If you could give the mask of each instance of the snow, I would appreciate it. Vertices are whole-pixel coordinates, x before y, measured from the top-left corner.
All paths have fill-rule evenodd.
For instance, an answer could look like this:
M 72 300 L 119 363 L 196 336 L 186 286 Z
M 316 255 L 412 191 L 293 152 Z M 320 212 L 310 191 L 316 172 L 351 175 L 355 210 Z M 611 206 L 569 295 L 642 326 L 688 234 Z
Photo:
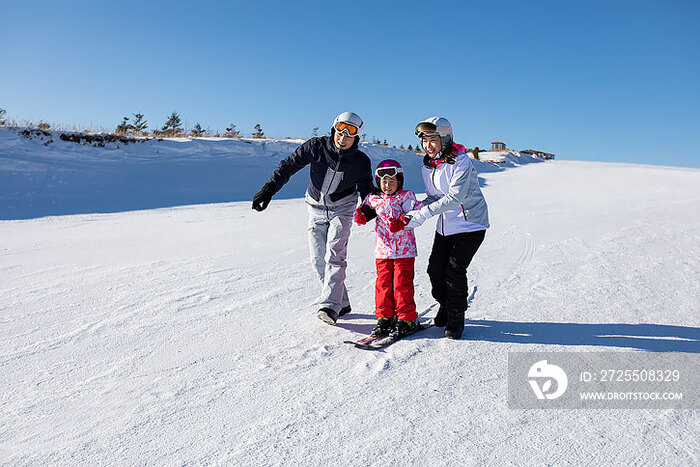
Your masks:
M 268 140 L 215 138 L 148 140 L 127 144 L 110 142 L 104 147 L 61 141 L 59 132 L 32 133 L 32 138 L 21 137 L 18 130 L 0 127 L 0 219 L 25 219 L 54 215 L 117 212 L 185 205 L 250 200 L 261 187 L 281 160 L 289 155 L 303 140 Z M 406 186 L 423 186 L 419 167 L 423 156 L 398 149 L 362 143 L 362 148 L 375 164 L 389 157 L 397 160 L 406 168 Z M 295 177 L 276 195 L 277 199 L 303 197 L 309 179 L 301 174 Z M 543 161 L 539 158 L 527 156 L 509 164 L 491 164 L 474 161 L 480 172 L 500 171 L 509 166 Z
M 510 153 L 506 151 L 484 151 L 479 153 L 479 160 L 487 162 L 504 163 L 507 159 Z
M 0 245 L 0 463 L 8 465 L 185 464 L 242 465 L 581 465 L 698 465 L 700 457 L 700 413 L 696 410 L 511 410 L 506 404 L 508 351 L 616 351 L 700 353 L 700 263 L 700 170 L 556 160 L 527 165 L 478 163 L 493 225 L 468 271 L 472 295 L 464 339 L 445 340 L 436 327 L 380 352 L 359 351 L 341 340 L 372 328 L 374 263 L 372 226 L 353 227 L 349 250 L 348 286 L 354 311 L 333 328 L 315 318 L 317 285 L 308 261 L 305 206 L 298 192 L 307 182 L 305 173 L 296 174 L 287 192 L 260 214 L 250 209 L 250 198 L 279 160 L 299 143 L 279 141 L 169 141 L 93 149 L 57 141 L 48 147 L 3 129 L 0 133 L 0 213 Z M 427 318 L 436 313 L 425 271 L 433 234 L 430 222 L 417 230 L 416 298 L 420 313 Z M 373 160 L 391 156 L 406 162 L 410 188 L 420 191 L 419 157 L 388 148 L 371 147 Z M 211 203 L 176 207 L 182 201 Z

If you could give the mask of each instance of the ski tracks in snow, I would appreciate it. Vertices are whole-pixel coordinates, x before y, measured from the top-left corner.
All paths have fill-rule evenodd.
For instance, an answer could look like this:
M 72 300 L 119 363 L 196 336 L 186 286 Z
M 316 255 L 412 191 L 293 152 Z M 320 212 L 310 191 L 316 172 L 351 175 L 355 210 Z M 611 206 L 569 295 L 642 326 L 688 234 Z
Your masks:
M 589 166 L 556 164 L 518 168 L 518 177 L 491 173 L 486 192 L 494 223 L 468 271 L 472 298 L 463 340 L 442 339 L 442 328 L 432 328 L 380 351 L 367 352 L 342 343 L 350 332 L 368 333 L 373 323 L 374 257 L 372 228 L 352 228 L 347 282 L 354 311 L 333 328 L 315 317 L 319 284 L 308 263 L 305 207 L 302 200 L 274 201 L 265 213 L 252 213 L 247 203 L 0 223 L 2 234 L 0 301 L 0 455 L 7 464 L 109 464 L 124 458 L 133 464 L 253 464 L 364 465 L 396 462 L 396 452 L 421 464 L 499 465 L 634 464 L 698 464 L 696 411 L 514 411 L 507 408 L 507 353 L 512 350 L 579 350 L 591 347 L 550 344 L 547 325 L 532 340 L 504 339 L 502 334 L 521 323 L 621 324 L 654 323 L 691 329 L 697 311 L 699 218 L 688 201 L 659 206 L 640 198 L 652 185 L 645 179 L 618 191 L 633 198 L 611 206 L 608 195 L 592 198 L 588 183 L 566 190 L 556 186 Z M 416 263 L 416 300 L 426 319 L 435 315 L 425 268 L 434 231 L 427 225 L 416 230 L 420 254 Z M 649 169 L 654 181 L 667 174 L 681 189 L 672 199 L 694 200 L 684 174 Z M 639 172 L 607 167 L 595 171 L 610 185 Z M 535 185 L 561 194 L 562 200 L 543 200 Z M 495 331 L 477 334 L 479 330 L 479 319 L 489 319 Z M 380 413 L 383 427 L 372 423 Z

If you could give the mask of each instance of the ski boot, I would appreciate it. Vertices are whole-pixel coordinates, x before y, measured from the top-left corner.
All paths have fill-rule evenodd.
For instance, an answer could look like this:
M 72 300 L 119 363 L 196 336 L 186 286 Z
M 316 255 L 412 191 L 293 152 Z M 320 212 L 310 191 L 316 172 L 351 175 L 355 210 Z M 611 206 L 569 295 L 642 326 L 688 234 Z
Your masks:
M 390 336 L 393 339 L 400 339 L 419 330 L 421 326 L 418 319 L 412 321 L 404 320 L 398 320 L 395 328 L 391 331 Z
M 465 321 L 465 310 L 457 311 L 459 310 L 449 309 L 447 312 L 447 320 L 446 327 L 444 332 L 444 336 L 451 339 L 460 339 L 462 335 L 464 329 Z
M 379 336 L 385 334 L 389 334 L 394 328 L 396 324 L 396 318 L 378 318 L 377 323 L 370 333 L 370 337 L 374 337 Z
M 338 313 L 332 309 L 328 308 L 321 308 L 317 313 L 317 317 L 321 320 L 330 325 L 335 325 L 338 318 Z
M 349 314 L 351 311 L 351 307 L 349 304 L 348 306 L 342 307 L 337 315 L 342 316 Z
M 438 310 L 438 311 L 436 315 L 433 319 L 433 324 L 438 327 L 445 327 L 447 323 L 447 311 L 445 307 L 441 303 Z

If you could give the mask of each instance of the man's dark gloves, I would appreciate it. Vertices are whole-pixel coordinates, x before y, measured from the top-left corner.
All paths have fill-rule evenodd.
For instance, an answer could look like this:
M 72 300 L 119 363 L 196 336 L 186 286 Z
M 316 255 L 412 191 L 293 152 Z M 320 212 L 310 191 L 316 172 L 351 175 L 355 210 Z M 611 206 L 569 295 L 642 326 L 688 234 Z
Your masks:
M 365 204 L 359 208 L 359 209 L 364 216 L 364 217 L 367 223 L 368 222 L 377 217 L 376 211 L 369 206 Z
M 258 211 L 262 211 L 267 208 L 268 205 L 276 191 L 275 185 L 271 182 L 267 182 L 263 187 L 253 198 L 252 208 Z

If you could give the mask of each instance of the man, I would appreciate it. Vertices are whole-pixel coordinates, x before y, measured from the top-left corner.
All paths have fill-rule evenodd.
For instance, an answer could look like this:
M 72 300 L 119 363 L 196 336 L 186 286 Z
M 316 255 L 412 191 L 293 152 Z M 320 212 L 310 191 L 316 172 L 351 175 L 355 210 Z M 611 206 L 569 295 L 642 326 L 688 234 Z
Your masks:
M 361 117 L 351 112 L 344 112 L 337 116 L 333 124 L 330 137 L 315 137 L 308 140 L 280 163 L 268 181 L 253 199 L 253 210 L 262 211 L 267 207 L 273 195 L 279 191 L 291 176 L 306 166 L 310 164 L 310 180 L 305 197 L 309 215 L 309 244 L 312 264 L 322 283 L 318 318 L 333 326 L 339 317 L 352 311 L 345 284 L 347 248 L 353 216 L 357 203 L 357 191 L 363 200 L 373 189 L 371 162 L 368 156 L 357 148 L 364 126 Z M 374 217 L 374 212 L 366 206 L 368 219 Z

